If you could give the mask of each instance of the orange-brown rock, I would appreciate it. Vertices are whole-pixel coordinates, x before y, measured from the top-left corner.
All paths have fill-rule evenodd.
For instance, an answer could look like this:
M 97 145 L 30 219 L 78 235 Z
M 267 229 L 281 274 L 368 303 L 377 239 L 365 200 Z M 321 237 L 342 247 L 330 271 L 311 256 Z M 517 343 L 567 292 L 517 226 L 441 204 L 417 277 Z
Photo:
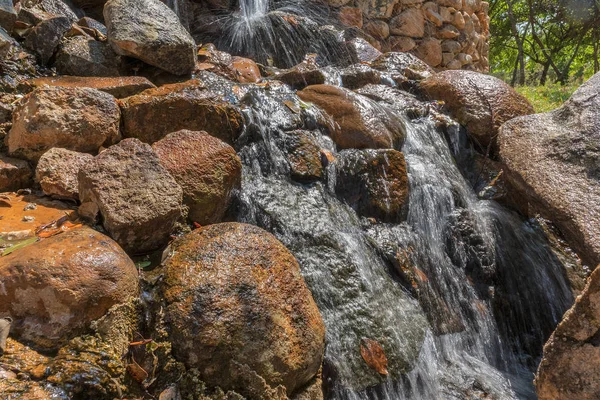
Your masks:
M 42 87 L 26 95 L 18 104 L 13 114 L 13 124 L 7 138 L 8 151 L 10 155 L 35 161 L 46 151 L 54 147 L 59 147 L 81 152 L 94 153 L 102 146 L 106 146 L 115 142 L 120 138 L 119 129 L 120 111 L 114 97 L 99 90 L 88 88 L 58 87 Z
M 32 171 L 29 165 L 26 161 L 8 157 L 0 153 L 0 192 L 9 191 L 15 191 L 20 189 L 29 187 L 32 182 Z
M 234 71 L 236 76 L 236 80 L 241 83 L 253 83 L 258 82 L 261 78 L 261 73 L 259 68 L 257 64 L 252 60 L 248 58 L 240 57 L 236 56 L 232 57 L 232 61 L 231 65 Z
M 222 218 L 230 202 L 234 190 L 240 187 L 241 181 L 242 164 L 234 149 L 222 141 L 204 132 L 198 132 L 183 130 L 168 135 L 153 145 L 153 149 L 158 156 L 162 166 L 166 168 L 182 188 L 184 193 L 183 202 L 189 209 L 188 219 L 203 225 L 219 222 Z
M 29 80 L 27 84 L 35 88 L 46 85 L 50 86 L 65 87 L 85 87 L 97 89 L 110 94 L 117 98 L 125 98 L 139 93 L 147 89 L 156 87 L 146 78 L 137 76 L 123 77 L 87 77 L 65 76 L 58 76 L 56 77 L 42 77 Z
M 344 88 L 324 84 L 309 86 L 296 94 L 303 100 L 313 103 L 324 110 L 332 119 L 330 134 L 332 138 L 339 147 L 344 149 L 351 148 L 398 148 L 402 146 L 405 136 L 402 122 L 389 110 L 384 106 Z
M 57 198 L 79 200 L 77 176 L 79 169 L 93 160 L 93 156 L 89 154 L 76 152 L 61 148 L 53 148 L 42 155 L 37 165 L 35 177 L 45 194 Z
M 581 296 L 578 297 L 574 306 L 566 312 L 562 321 L 544 347 L 543 357 L 538 370 L 535 382 L 538 395 L 540 400 L 596 400 L 600 391 L 600 376 L 598 372 L 600 368 L 600 265 L 590 277 L 588 283 Z
M 432 99 L 444 101 L 447 107 L 455 118 L 466 127 L 468 132 L 477 142 L 484 152 L 490 144 L 495 149 L 498 130 L 502 124 L 516 117 L 534 113 L 534 109 L 529 102 L 506 83 L 495 77 L 471 71 L 443 71 L 420 82 L 420 89 Z
M 85 330 L 90 322 L 103 316 L 110 307 L 138 294 L 137 272 L 136 267 L 121 248 L 109 238 L 87 227 L 82 227 L 45 239 L 0 258 L 0 316 L 9 316 L 13 318 L 12 334 L 23 340 L 29 341 L 42 348 L 54 349 L 65 343 L 69 338 Z
M 136 138 L 146 143 L 151 144 L 161 139 L 170 133 L 184 129 L 199 131 L 204 131 L 230 144 L 236 140 L 241 132 L 243 125 L 243 117 L 238 108 L 220 98 L 218 94 L 211 91 L 199 80 L 193 80 L 182 83 L 165 85 L 155 89 L 150 89 L 121 101 L 124 136 Z
M 109 235 L 127 251 L 136 254 L 148 252 L 167 244 L 175 223 L 181 217 L 182 189 L 165 168 L 161 166 L 158 158 L 150 146 L 135 139 L 126 139 L 101 153 L 79 170 L 78 175 L 80 205 L 79 214 L 88 219 L 94 221 L 101 220 Z
M 324 325 L 313 299 L 300 273 L 299 266 L 293 255 L 271 234 L 255 226 L 236 223 L 223 223 L 200 228 L 173 243 L 173 255 L 165 262 L 164 297 L 167 303 L 166 314 L 176 358 L 191 368 L 197 368 L 205 382 L 245 394 L 250 379 L 262 380 L 274 389 L 282 385 L 289 397 L 306 384 L 318 373 L 322 361 L 324 341 Z

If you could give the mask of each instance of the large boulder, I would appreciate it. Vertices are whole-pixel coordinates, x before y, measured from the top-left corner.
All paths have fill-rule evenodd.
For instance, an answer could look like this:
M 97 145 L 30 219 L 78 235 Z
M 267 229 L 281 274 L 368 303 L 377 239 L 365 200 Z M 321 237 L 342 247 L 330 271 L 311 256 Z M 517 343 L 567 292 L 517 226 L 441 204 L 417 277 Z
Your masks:
M 155 89 L 150 89 L 122 101 L 121 106 L 123 121 L 123 136 L 128 137 L 133 137 L 147 143 L 151 144 L 161 139 L 170 133 L 184 129 L 196 131 L 205 131 L 229 144 L 233 144 L 240 134 L 243 128 L 243 117 L 239 109 L 231 104 L 222 100 L 218 94 L 211 91 L 201 80 L 193 80 L 183 83 L 165 85 Z
M 120 113 L 116 100 L 113 96 L 95 89 L 87 88 L 42 87 L 25 96 L 18 104 L 13 114 L 13 124 L 7 138 L 8 149 L 10 154 L 17 157 L 37 161 L 42 154 L 53 147 L 61 147 L 76 151 L 94 153 L 102 146 L 107 146 L 117 141 L 120 137 L 119 129 Z
M 104 17 L 108 32 L 108 39 L 114 50 L 121 55 L 133 57 L 176 75 L 183 75 L 191 73 L 194 69 L 197 62 L 196 45 L 193 39 L 186 29 L 182 26 L 176 14 L 167 6 L 158 0 L 109 0 L 104 7 Z
M 77 176 L 80 168 L 81 168 L 93 160 L 93 156 L 89 154 L 76 152 L 61 148 L 53 148 L 42 155 L 37 165 L 35 176 L 36 180 L 40 185 L 44 193 L 49 196 L 57 198 L 79 200 Z
M 282 385 L 289 396 L 299 390 L 318 373 L 323 357 L 325 328 L 318 310 L 300 272 L 296 259 L 274 236 L 258 227 L 236 223 L 223 223 L 200 228 L 173 243 L 173 255 L 165 262 L 164 297 L 167 304 L 166 311 L 175 357 L 191 368 L 197 368 L 203 380 L 209 384 L 235 390 L 247 395 L 250 380 L 262 380 L 274 389 Z
M 13 5 L 13 0 L 0 0 L 0 28 L 2 28 L 9 32 L 11 32 L 17 20 L 17 13 Z
M 42 348 L 54 349 L 59 347 L 69 339 L 85 330 L 90 322 L 103 316 L 111 306 L 126 301 L 129 297 L 138 295 L 138 280 L 136 267 L 121 248 L 108 237 L 87 227 L 81 227 L 43 240 L 0 258 L 0 280 L 2 284 L 0 292 L 0 317 L 10 316 L 13 320 L 12 332 L 17 338 L 32 342 Z
M 405 159 L 403 154 L 396 150 L 347 150 L 339 153 L 334 163 L 336 173 L 335 178 L 335 193 L 361 215 L 388 222 L 398 222 L 406 215 L 408 203 L 409 185 Z
M 64 40 L 56 55 L 55 66 L 59 74 L 73 76 L 90 76 L 94 77 L 115 76 L 119 76 L 121 69 L 121 59 L 106 42 L 97 41 L 85 36 L 76 36 Z
M 600 74 L 596 74 L 578 90 L 573 95 L 562 107 L 549 113 L 532 115 L 515 119 L 503 125 L 499 135 L 500 156 L 506 167 L 507 178 L 523 201 L 520 206 L 522 212 L 532 215 L 538 213 L 554 222 L 570 244 L 589 265 L 597 265 L 600 261 L 600 189 L 600 98 L 597 94 L 600 90 Z
M 355 148 L 359 149 L 400 148 L 404 142 L 405 136 L 404 126 L 401 119 L 385 106 L 371 100 L 346 89 L 330 85 L 322 84 L 309 86 L 296 94 L 303 100 L 313 103 L 324 110 L 332 119 L 330 130 L 331 137 L 340 148 L 344 149 Z
M 454 118 L 467 128 L 468 133 L 472 136 L 484 152 L 490 144 L 495 151 L 496 137 L 502 124 L 516 117 L 535 113 L 534 109 L 527 100 L 507 84 L 498 78 L 472 71 L 464 71 L 444 71 L 436 74 L 420 82 L 420 89 L 428 96 L 433 99 L 444 101 Z
M 234 190 L 240 187 L 241 181 L 242 164 L 234 149 L 222 141 L 204 132 L 198 132 L 183 130 L 168 135 L 163 139 L 154 144 L 153 148 L 159 158 L 161 163 L 182 187 L 184 195 L 184 203 L 189 209 L 188 219 L 203 225 L 220 222 L 231 200 Z
M 177 220 L 181 216 L 182 189 L 165 168 L 161 166 L 158 157 L 149 145 L 143 143 L 136 139 L 126 139 L 101 153 L 92 161 L 79 170 L 78 176 L 80 200 L 82 204 L 79 211 L 82 216 L 94 221 L 100 216 L 104 227 L 112 238 L 116 240 L 126 251 L 137 254 L 154 250 L 166 244 Z
M 597 400 L 600 392 L 600 346 L 600 267 L 590 276 L 587 286 L 572 308 L 566 312 L 562 321 L 544 347 L 543 359 L 540 364 L 535 382 L 538 395 L 540 400 Z

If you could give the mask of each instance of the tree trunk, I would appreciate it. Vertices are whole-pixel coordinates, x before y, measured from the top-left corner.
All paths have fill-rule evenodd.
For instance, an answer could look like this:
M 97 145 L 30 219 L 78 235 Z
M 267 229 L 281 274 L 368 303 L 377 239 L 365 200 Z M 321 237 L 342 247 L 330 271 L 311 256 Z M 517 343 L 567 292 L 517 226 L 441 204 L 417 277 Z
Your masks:
M 540 80 L 540 85 L 543 86 L 545 85 L 547 81 L 547 77 L 549 70 L 550 66 L 550 62 L 546 61 L 546 62 L 544 65 L 542 73 Z
M 517 27 L 517 21 L 514 14 L 513 9 L 513 0 L 506 0 L 508 8 L 508 15 L 511 27 L 511 31 L 515 39 L 518 49 L 517 60 L 513 74 L 512 85 L 513 86 L 517 83 L 520 85 L 524 85 L 525 81 L 525 66 L 523 44 L 526 31 L 523 35 L 522 39 Z

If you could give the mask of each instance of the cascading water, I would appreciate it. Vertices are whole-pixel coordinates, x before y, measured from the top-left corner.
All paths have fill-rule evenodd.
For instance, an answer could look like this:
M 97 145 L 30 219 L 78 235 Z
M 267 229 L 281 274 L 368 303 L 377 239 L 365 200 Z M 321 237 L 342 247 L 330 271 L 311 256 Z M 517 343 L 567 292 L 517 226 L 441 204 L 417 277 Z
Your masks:
M 321 312 L 327 328 L 327 345 L 324 366 L 324 378 L 328 397 L 343 399 L 462 399 L 466 398 L 519 399 L 535 398 L 532 382 L 542 345 L 573 300 L 560 263 L 554 256 L 543 235 L 531 221 L 524 221 L 494 202 L 478 199 L 458 169 L 447 141 L 429 117 L 410 121 L 401 111 L 402 105 L 392 101 L 379 105 L 386 112 L 395 112 L 408 135 L 403 150 L 407 161 L 410 184 L 408 216 L 404 223 L 376 223 L 359 215 L 335 195 L 336 162 L 329 165 L 326 179 L 309 183 L 300 183 L 291 179 L 285 148 L 299 128 L 309 132 L 321 148 L 339 156 L 330 138 L 321 133 L 319 121 L 324 117 L 315 107 L 307 107 L 285 86 L 274 85 L 266 89 L 252 89 L 243 100 L 248 120 L 246 130 L 237 147 L 243 162 L 243 187 L 238 200 L 238 220 L 258 225 L 272 232 L 294 253 Z M 360 346 L 363 339 L 373 340 L 381 345 L 387 355 L 389 375 L 383 376 L 369 368 L 361 357 Z M 457 128 L 447 131 L 454 151 L 464 151 L 462 132 Z M 407 282 L 405 268 L 416 270 L 417 282 Z

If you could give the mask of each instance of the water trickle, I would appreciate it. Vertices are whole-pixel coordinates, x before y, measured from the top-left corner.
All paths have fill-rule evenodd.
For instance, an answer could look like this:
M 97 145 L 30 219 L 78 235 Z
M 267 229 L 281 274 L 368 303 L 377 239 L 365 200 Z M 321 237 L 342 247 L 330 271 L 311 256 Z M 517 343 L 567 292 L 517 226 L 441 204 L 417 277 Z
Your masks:
M 492 201 L 479 200 L 458 168 L 454 157 L 465 151 L 459 127 L 449 129 L 445 137 L 428 117 L 411 121 L 400 113 L 401 104 L 386 104 L 395 109 L 408 134 L 403 149 L 408 167 L 410 194 L 407 220 L 401 223 L 376 223 L 360 216 L 335 194 L 335 162 L 328 166 L 325 181 L 304 184 L 290 180 L 290 170 L 284 144 L 297 129 L 310 130 L 322 148 L 336 155 L 335 146 L 320 130 L 322 115 L 315 107 L 308 108 L 284 85 L 269 89 L 259 88 L 251 90 L 243 101 L 249 123 L 238 148 L 244 166 L 242 191 L 238 200 L 238 219 L 261 226 L 276 235 L 296 256 L 306 281 L 319 307 L 327 328 L 324 379 L 328 397 L 338 399 L 534 399 L 533 376 L 543 344 L 573 300 L 560 263 L 553 254 L 544 236 L 533 221 L 526 221 Z M 368 366 L 361 356 L 360 345 L 364 339 L 375 341 L 385 350 L 389 374 L 383 375 Z

